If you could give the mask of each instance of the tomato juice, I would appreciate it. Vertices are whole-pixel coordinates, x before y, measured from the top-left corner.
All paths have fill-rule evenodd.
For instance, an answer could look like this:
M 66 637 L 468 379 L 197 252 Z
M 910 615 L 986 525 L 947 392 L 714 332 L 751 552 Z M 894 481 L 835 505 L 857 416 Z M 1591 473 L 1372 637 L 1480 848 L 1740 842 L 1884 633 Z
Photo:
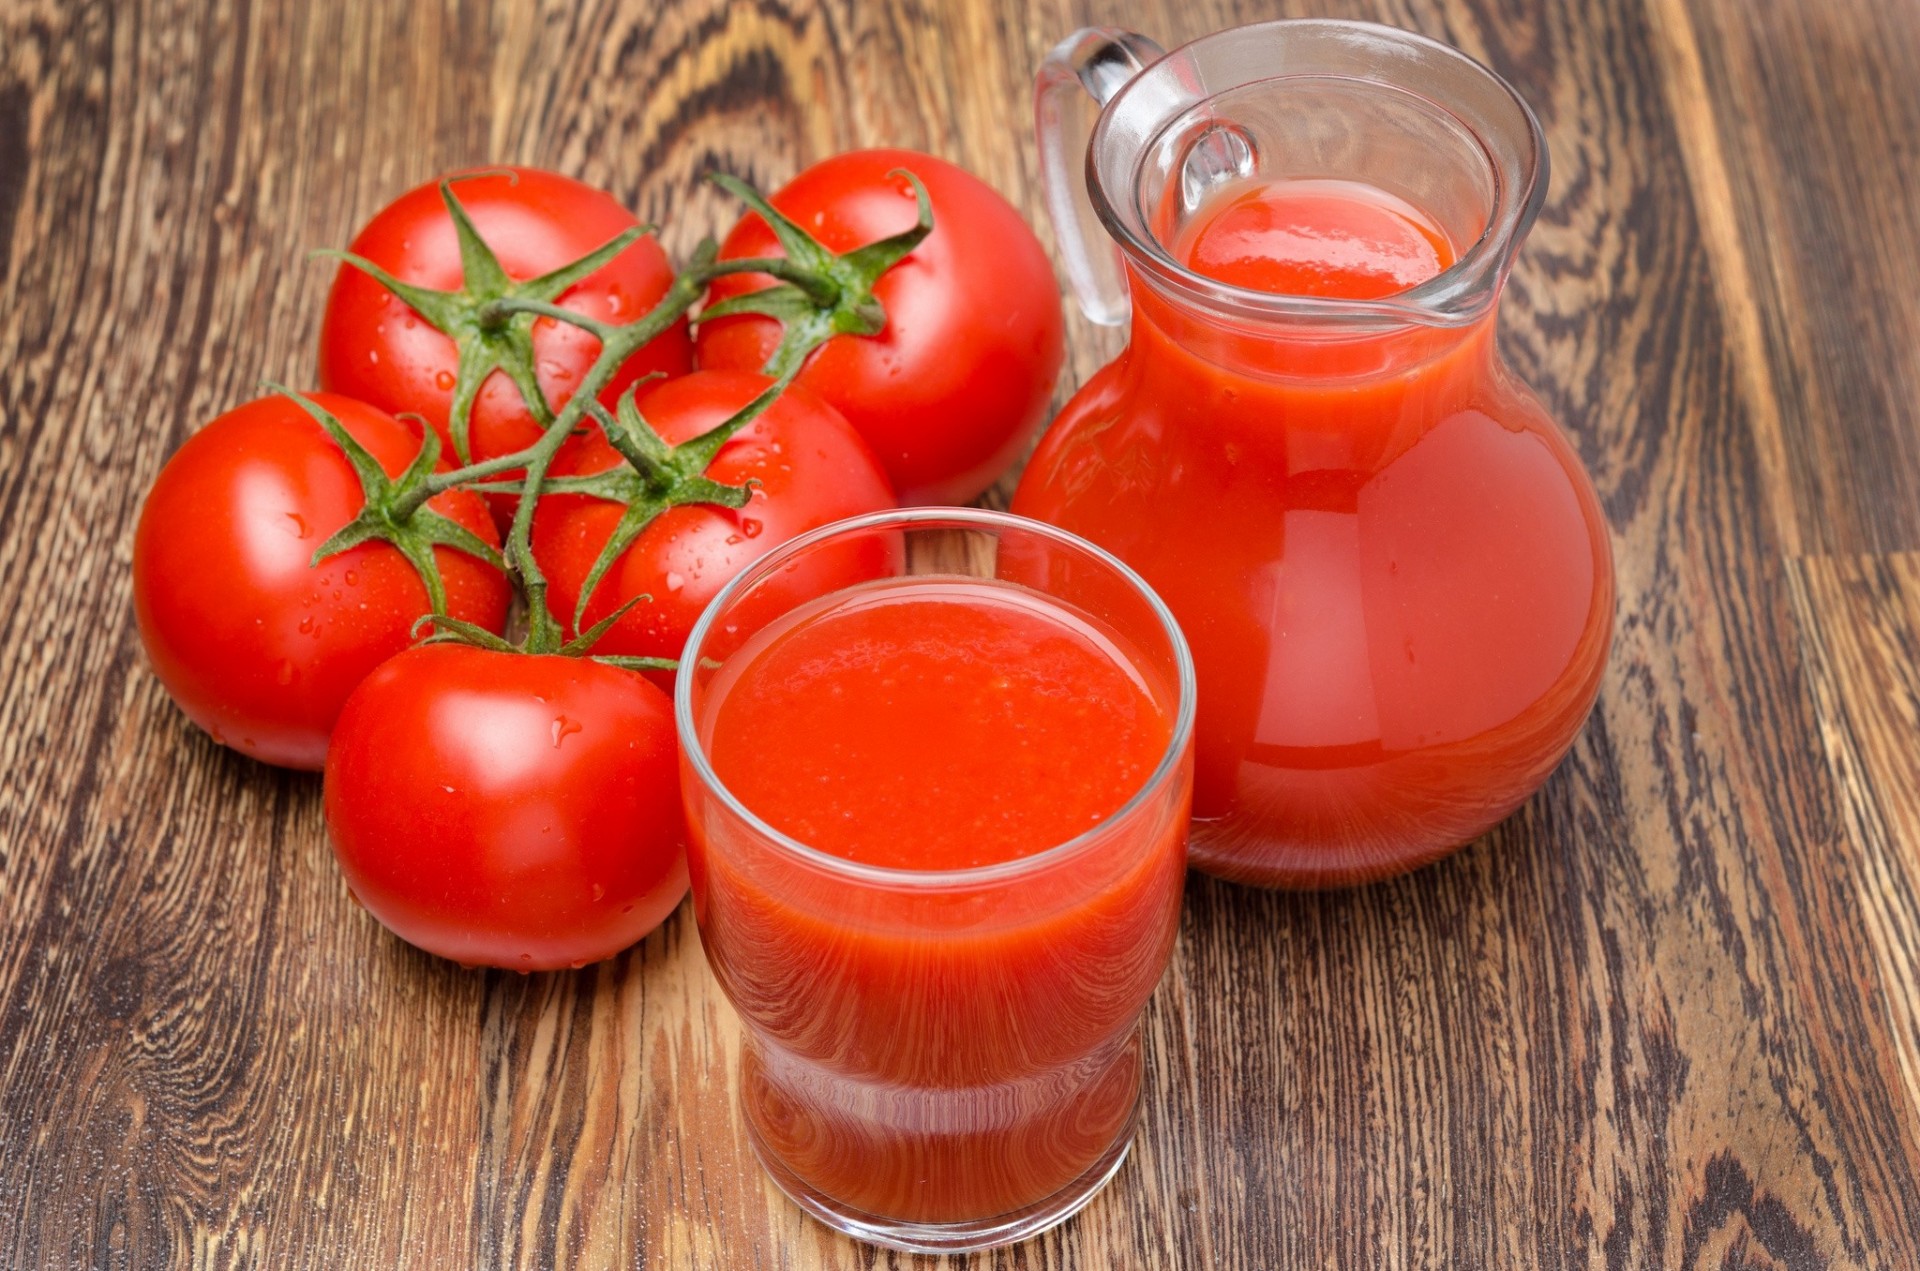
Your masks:
M 1601 510 L 1571 444 L 1496 355 L 1493 310 L 1451 326 L 1330 310 L 1233 319 L 1133 271 L 1131 344 L 1076 394 L 1042 441 L 1015 497 L 1014 510 L 1082 534 L 1138 568 L 1175 612 L 1192 647 L 1198 679 L 1193 860 L 1212 873 L 1268 885 L 1323 885 L 1379 878 L 1439 857 L 1503 819 L 1550 773 L 1586 717 L 1596 694 L 1610 637 L 1613 573 Z M 1231 183 L 1162 235 L 1178 264 L 1221 283 L 1336 302 L 1377 300 L 1428 280 L 1454 264 L 1456 245 L 1414 206 L 1354 181 L 1305 180 Z
M 923 574 L 875 581 L 806 601 L 746 636 L 693 690 L 692 739 L 735 804 L 712 797 L 698 771 L 686 773 L 695 909 L 711 966 L 747 1026 L 741 1078 L 747 1123 L 764 1162 L 791 1195 L 846 1230 L 848 1214 L 926 1229 L 1021 1214 L 1083 1184 L 1089 1196 L 1126 1151 L 1140 1086 L 1139 1013 L 1171 954 L 1181 897 L 1189 787 L 1179 681 L 1117 626 L 1025 585 L 998 580 Z
M 1179 231 L 1173 253 L 1198 274 L 1254 290 L 1278 294 L 1372 300 L 1402 292 L 1433 278 L 1453 263 L 1456 253 L 1444 230 L 1412 205 L 1383 191 L 1356 181 L 1327 180 L 1239 181 L 1214 192 Z
M 1108 632 L 1035 592 L 1002 582 L 909 577 L 825 597 L 760 636 L 713 688 L 717 700 L 708 747 L 715 770 L 734 795 L 777 829 L 822 851 L 895 870 L 952 870 L 999 864 L 1060 844 L 1110 816 L 1150 775 L 1166 745 L 1170 723 L 1160 701 Z

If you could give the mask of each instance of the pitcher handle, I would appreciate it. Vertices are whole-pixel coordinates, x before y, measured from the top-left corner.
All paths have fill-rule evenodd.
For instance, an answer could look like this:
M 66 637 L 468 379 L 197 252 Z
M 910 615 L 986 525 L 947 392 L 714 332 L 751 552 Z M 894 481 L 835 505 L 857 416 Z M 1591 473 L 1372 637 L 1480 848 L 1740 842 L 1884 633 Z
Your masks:
M 1092 126 L 1076 127 L 1076 89 L 1083 89 L 1101 108 L 1132 78 L 1165 52 L 1149 38 L 1113 27 L 1090 27 L 1077 31 L 1056 45 L 1041 64 L 1035 86 L 1035 115 L 1044 195 L 1071 290 L 1088 320 L 1107 326 L 1124 324 L 1130 311 L 1128 288 L 1119 252 L 1098 220 L 1087 193 L 1087 152 Z

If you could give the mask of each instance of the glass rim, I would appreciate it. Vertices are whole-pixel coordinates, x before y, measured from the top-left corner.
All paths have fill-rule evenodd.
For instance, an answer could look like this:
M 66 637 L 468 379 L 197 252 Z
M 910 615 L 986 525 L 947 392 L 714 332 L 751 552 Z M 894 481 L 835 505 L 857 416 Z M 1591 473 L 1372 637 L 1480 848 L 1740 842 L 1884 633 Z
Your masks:
M 1045 522 L 989 509 L 954 507 L 918 507 L 882 510 L 832 522 L 782 543 L 729 580 L 702 611 L 689 635 L 675 679 L 674 716 L 682 750 L 702 785 L 732 814 L 776 848 L 808 864 L 854 880 L 899 888 L 932 891 L 1000 882 L 1035 872 L 1075 855 L 1106 836 L 1117 823 L 1136 812 L 1173 777 L 1186 752 L 1194 724 L 1196 680 L 1190 649 L 1173 613 L 1143 577 L 1116 556 L 1088 540 Z M 873 865 L 826 852 L 776 829 L 745 805 L 714 772 L 693 718 L 693 666 L 718 615 L 742 592 L 806 549 L 841 536 L 876 529 L 941 528 L 1029 532 L 1082 552 L 1119 577 L 1147 603 L 1172 648 L 1176 667 L 1174 723 L 1161 757 L 1145 780 L 1111 815 L 1073 837 L 1023 857 L 964 869 L 920 870 Z
M 1459 48 L 1413 31 L 1370 21 L 1336 18 L 1281 18 L 1224 29 L 1190 40 L 1132 76 L 1099 113 L 1087 147 L 1085 179 L 1090 201 L 1102 224 L 1145 280 L 1173 291 L 1175 300 L 1195 301 L 1236 317 L 1256 321 L 1284 319 L 1355 322 L 1447 328 L 1468 326 L 1485 316 L 1521 239 L 1538 215 L 1547 194 L 1550 159 L 1543 127 L 1525 98 L 1501 75 Z M 1389 81 L 1337 73 L 1301 71 L 1270 77 L 1274 79 L 1334 78 L 1411 94 L 1446 112 L 1473 137 L 1493 177 L 1494 189 L 1486 226 L 1446 270 L 1408 290 L 1372 301 L 1285 295 L 1248 288 L 1205 276 L 1181 263 L 1151 232 L 1128 219 L 1137 192 L 1129 188 L 1122 202 L 1106 189 L 1098 159 L 1115 119 L 1130 97 L 1147 91 L 1141 86 L 1173 73 L 1206 46 L 1281 31 L 1337 40 L 1379 40 L 1494 87 L 1517 109 L 1526 151 L 1511 163 L 1489 149 L 1484 132 L 1447 102 Z M 1207 99 L 1244 84 L 1208 90 Z

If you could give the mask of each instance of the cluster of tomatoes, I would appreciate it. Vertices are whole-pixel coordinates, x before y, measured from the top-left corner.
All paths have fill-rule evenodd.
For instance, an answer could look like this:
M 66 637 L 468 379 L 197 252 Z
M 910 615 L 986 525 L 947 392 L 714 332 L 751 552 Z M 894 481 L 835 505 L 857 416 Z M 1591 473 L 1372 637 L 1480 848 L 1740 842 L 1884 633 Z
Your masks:
M 824 160 L 767 200 L 728 178 L 715 178 L 750 208 L 718 247 L 706 240 L 678 273 L 645 227 L 603 191 L 529 168 L 468 172 L 410 191 L 369 221 L 340 259 L 319 338 L 317 393 L 279 390 L 213 419 L 168 460 L 141 511 L 133 562 L 137 623 L 155 671 L 180 708 L 219 742 L 267 763 L 324 771 L 325 819 L 343 874 L 357 898 L 402 939 L 457 961 L 527 970 L 583 965 L 632 945 L 675 909 L 687 886 L 676 738 L 666 686 L 695 618 L 725 582 L 778 543 L 831 521 L 889 506 L 970 501 L 1010 464 L 1043 416 L 1064 351 L 1052 271 L 1031 231 L 1004 199 L 960 168 L 920 153 L 868 150 Z

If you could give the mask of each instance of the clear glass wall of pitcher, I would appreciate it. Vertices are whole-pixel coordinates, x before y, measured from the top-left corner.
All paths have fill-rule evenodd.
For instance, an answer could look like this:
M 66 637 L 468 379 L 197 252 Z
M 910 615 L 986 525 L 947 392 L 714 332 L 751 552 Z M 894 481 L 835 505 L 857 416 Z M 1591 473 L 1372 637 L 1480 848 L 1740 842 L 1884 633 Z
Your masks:
M 1338 21 L 1280 21 L 1213 34 L 1163 57 L 1145 38 L 1111 30 L 1082 31 L 1056 48 L 1041 71 L 1036 108 L 1049 203 L 1074 291 L 1094 321 L 1131 324 L 1129 347 L 1083 386 L 1043 438 L 1012 506 L 1097 541 L 1138 569 L 1176 613 L 1199 673 L 1193 859 L 1198 867 L 1235 880 L 1275 886 L 1337 886 L 1394 874 L 1444 856 L 1509 815 L 1555 768 L 1593 708 L 1611 638 L 1614 583 L 1607 529 L 1592 485 L 1567 437 L 1499 356 L 1495 314 L 1509 267 L 1545 196 L 1548 158 L 1537 120 L 1506 82 L 1457 51 L 1402 30 Z M 1430 241 L 1436 273 L 1409 289 L 1368 296 L 1279 294 L 1195 254 L 1227 207 L 1258 218 L 1262 232 L 1312 236 L 1314 226 L 1277 226 L 1273 190 L 1375 200 Z M 1070 120 L 1084 88 L 1101 106 L 1084 158 Z

